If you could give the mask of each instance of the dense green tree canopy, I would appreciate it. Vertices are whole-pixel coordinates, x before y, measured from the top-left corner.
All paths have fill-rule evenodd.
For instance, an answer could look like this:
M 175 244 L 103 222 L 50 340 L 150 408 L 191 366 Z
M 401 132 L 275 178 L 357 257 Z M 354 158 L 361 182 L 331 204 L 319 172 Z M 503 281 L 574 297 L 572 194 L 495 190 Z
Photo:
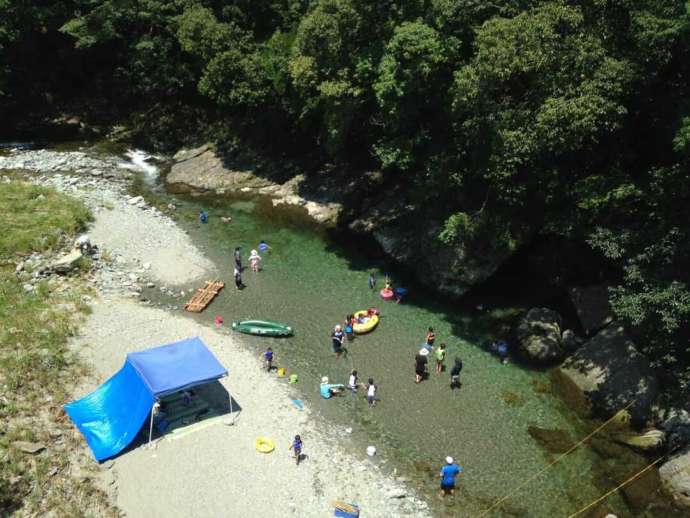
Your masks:
M 50 114 L 90 106 L 115 118 L 127 119 L 152 141 L 173 146 L 196 135 L 235 142 L 307 164 L 337 163 L 358 175 L 363 168 L 379 168 L 442 228 L 438 238 L 451 247 L 489 239 L 512 250 L 543 234 L 586 243 L 611 265 L 611 303 L 649 350 L 679 352 L 686 348 L 690 325 L 690 276 L 684 264 L 689 253 L 690 76 L 689 5 L 683 0 L 414 0 L 402 2 L 390 0 L 62 0 L 54 2 L 0 0 L 0 115 L 7 121 L 29 109 Z

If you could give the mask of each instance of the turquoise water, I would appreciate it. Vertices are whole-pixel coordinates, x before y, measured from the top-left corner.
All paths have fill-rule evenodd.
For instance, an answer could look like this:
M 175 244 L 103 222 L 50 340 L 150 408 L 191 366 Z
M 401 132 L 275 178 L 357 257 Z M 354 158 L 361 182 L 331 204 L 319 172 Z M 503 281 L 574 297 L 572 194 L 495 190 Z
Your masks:
M 285 340 L 242 336 L 258 354 L 269 345 L 276 351 L 279 365 L 299 375 L 303 400 L 342 427 L 352 427 L 355 444 L 362 448 L 373 443 L 387 465 L 413 481 L 441 516 L 475 516 L 544 467 L 555 455 L 546 453 L 527 432 L 528 425 L 566 430 L 575 441 L 587 434 L 583 425 L 559 399 L 550 394 L 548 373 L 528 370 L 513 363 L 504 366 L 481 346 L 500 335 L 514 309 L 506 308 L 480 311 L 438 302 L 410 284 L 410 294 L 401 305 L 384 301 L 367 287 L 368 271 L 377 271 L 380 289 L 384 273 L 396 274 L 360 251 L 365 247 L 355 238 L 335 242 L 293 211 L 276 211 L 265 202 L 246 200 L 202 200 L 189 197 L 177 200 L 176 218 L 220 268 L 227 287 L 199 318 L 211 324 L 216 314 L 222 315 L 227 326 L 231 321 L 253 318 L 279 320 L 294 326 L 296 335 Z M 567 516 L 604 493 L 592 483 L 596 455 L 584 446 L 519 492 L 489 516 Z M 447 374 L 437 375 L 430 355 L 430 378 L 417 386 L 414 382 L 413 359 L 430 325 L 436 330 L 436 342 L 448 344 L 448 365 L 456 355 L 463 358 L 462 389 L 450 391 Z M 330 330 L 349 313 L 372 306 L 381 309 L 381 322 L 374 331 L 347 344 L 348 356 L 336 361 L 330 345 Z M 318 380 L 325 375 L 333 382 L 346 382 L 350 370 L 357 367 L 362 381 L 372 376 L 379 388 L 380 403 L 369 409 L 363 393 L 327 400 L 318 397 Z M 273 247 L 264 257 L 262 272 L 243 271 L 246 289 L 237 292 L 232 281 L 232 250 L 241 245 L 244 260 L 263 238 Z M 436 499 L 438 472 L 446 455 L 452 455 L 463 468 L 456 498 L 442 502 Z M 199 225 L 196 217 L 201 206 L 211 213 L 209 224 Z M 613 497 L 606 504 L 626 516 L 621 499 Z M 232 216 L 232 223 L 222 223 L 220 216 Z

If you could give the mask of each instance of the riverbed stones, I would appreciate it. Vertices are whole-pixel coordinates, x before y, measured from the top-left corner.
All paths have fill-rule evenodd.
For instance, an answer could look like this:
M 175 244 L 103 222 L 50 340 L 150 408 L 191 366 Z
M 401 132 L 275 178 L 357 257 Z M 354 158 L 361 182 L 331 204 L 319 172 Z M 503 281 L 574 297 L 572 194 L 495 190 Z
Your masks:
M 676 504 L 686 509 L 690 509 L 690 450 L 686 450 L 684 453 L 672 458 L 663 464 L 659 470 L 659 474 L 664 488 L 671 496 Z
M 540 364 L 548 364 L 562 359 L 565 355 L 561 332 L 562 319 L 558 313 L 548 308 L 531 308 L 521 320 L 516 330 L 516 335 L 518 339 L 518 349 L 521 354 L 530 360 Z
M 51 270 L 57 273 L 64 274 L 68 273 L 72 271 L 78 267 L 79 263 L 83 256 L 80 250 L 72 250 L 71 252 L 65 255 L 59 259 L 53 262 L 50 266 Z
M 576 353 L 567 359 L 557 372 L 561 381 L 575 388 L 579 395 L 588 401 L 594 414 L 600 417 L 610 417 L 633 402 L 628 411 L 634 426 L 641 427 L 652 419 L 654 407 L 657 402 L 660 390 L 659 383 L 648 358 L 640 353 L 621 325 L 613 324 L 600 331 L 591 339 L 581 346 Z M 573 396 L 573 390 L 564 391 Z

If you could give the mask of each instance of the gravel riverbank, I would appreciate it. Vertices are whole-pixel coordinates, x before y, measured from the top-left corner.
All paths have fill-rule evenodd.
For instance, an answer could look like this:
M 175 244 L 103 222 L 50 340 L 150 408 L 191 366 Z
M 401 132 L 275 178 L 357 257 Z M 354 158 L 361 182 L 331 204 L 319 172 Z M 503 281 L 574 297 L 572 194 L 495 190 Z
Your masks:
M 167 215 L 126 193 L 135 172 L 115 159 L 102 159 L 81 153 L 19 151 L 0 158 L 0 169 L 21 169 L 32 172 L 31 180 L 83 199 L 96 215 L 89 236 L 101 251 L 90 275 L 99 295 L 93 302 L 93 311 L 74 344 L 93 365 L 95 374 L 73 394 L 78 398 L 92 390 L 122 366 L 126 352 L 199 335 L 231 373 L 221 382 L 242 410 L 216 419 L 188 433 L 161 437 L 154 449 L 135 448 L 102 465 L 102 482 L 122 510 L 129 516 L 276 516 L 322 517 L 332 514 L 330 500 L 339 499 L 359 504 L 367 517 L 429 516 L 428 507 L 399 479 L 384 476 L 374 460 L 349 451 L 347 430 L 340 430 L 312 413 L 294 407 L 290 387 L 261 369 L 258 359 L 235 337 L 200 324 L 185 316 L 146 306 L 140 302 L 142 286 L 155 287 L 180 299 L 186 298 L 176 287 L 213 275 L 213 265 L 191 242 L 188 236 Z M 306 460 L 297 467 L 288 450 L 291 438 L 298 433 L 304 438 Z M 254 440 L 261 435 L 273 439 L 277 450 L 265 456 L 255 452 Z

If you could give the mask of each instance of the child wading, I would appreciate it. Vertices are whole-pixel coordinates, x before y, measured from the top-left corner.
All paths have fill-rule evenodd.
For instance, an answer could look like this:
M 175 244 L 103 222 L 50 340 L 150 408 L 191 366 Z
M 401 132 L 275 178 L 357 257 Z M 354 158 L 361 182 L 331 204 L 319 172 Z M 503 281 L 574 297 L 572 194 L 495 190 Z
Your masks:
M 367 400 L 370 406 L 375 406 L 376 402 L 376 386 L 374 382 L 373 378 L 369 378 L 367 386 L 366 385 L 367 391 Z
M 292 444 L 289 449 L 294 451 L 294 456 L 296 460 L 296 464 L 299 465 L 301 458 L 301 454 L 303 443 L 301 439 L 300 435 L 296 435 Z
M 437 374 L 442 374 L 444 367 L 444 363 L 446 352 L 446 343 L 441 343 L 439 347 L 435 352 L 436 360 L 436 370 Z
M 272 350 L 273 349 L 269 347 L 262 355 L 263 361 L 267 371 L 270 371 L 272 368 L 272 363 L 274 358 L 274 354 Z
M 462 370 L 463 366 L 462 360 L 457 356 L 454 360 L 454 364 L 450 372 L 450 386 L 451 390 L 456 388 L 460 388 L 461 385 L 460 380 L 460 374 Z
M 358 375 L 357 370 L 353 369 L 350 374 L 348 385 L 348 388 L 354 392 L 356 392 L 358 388 L 359 383 L 358 382 Z

